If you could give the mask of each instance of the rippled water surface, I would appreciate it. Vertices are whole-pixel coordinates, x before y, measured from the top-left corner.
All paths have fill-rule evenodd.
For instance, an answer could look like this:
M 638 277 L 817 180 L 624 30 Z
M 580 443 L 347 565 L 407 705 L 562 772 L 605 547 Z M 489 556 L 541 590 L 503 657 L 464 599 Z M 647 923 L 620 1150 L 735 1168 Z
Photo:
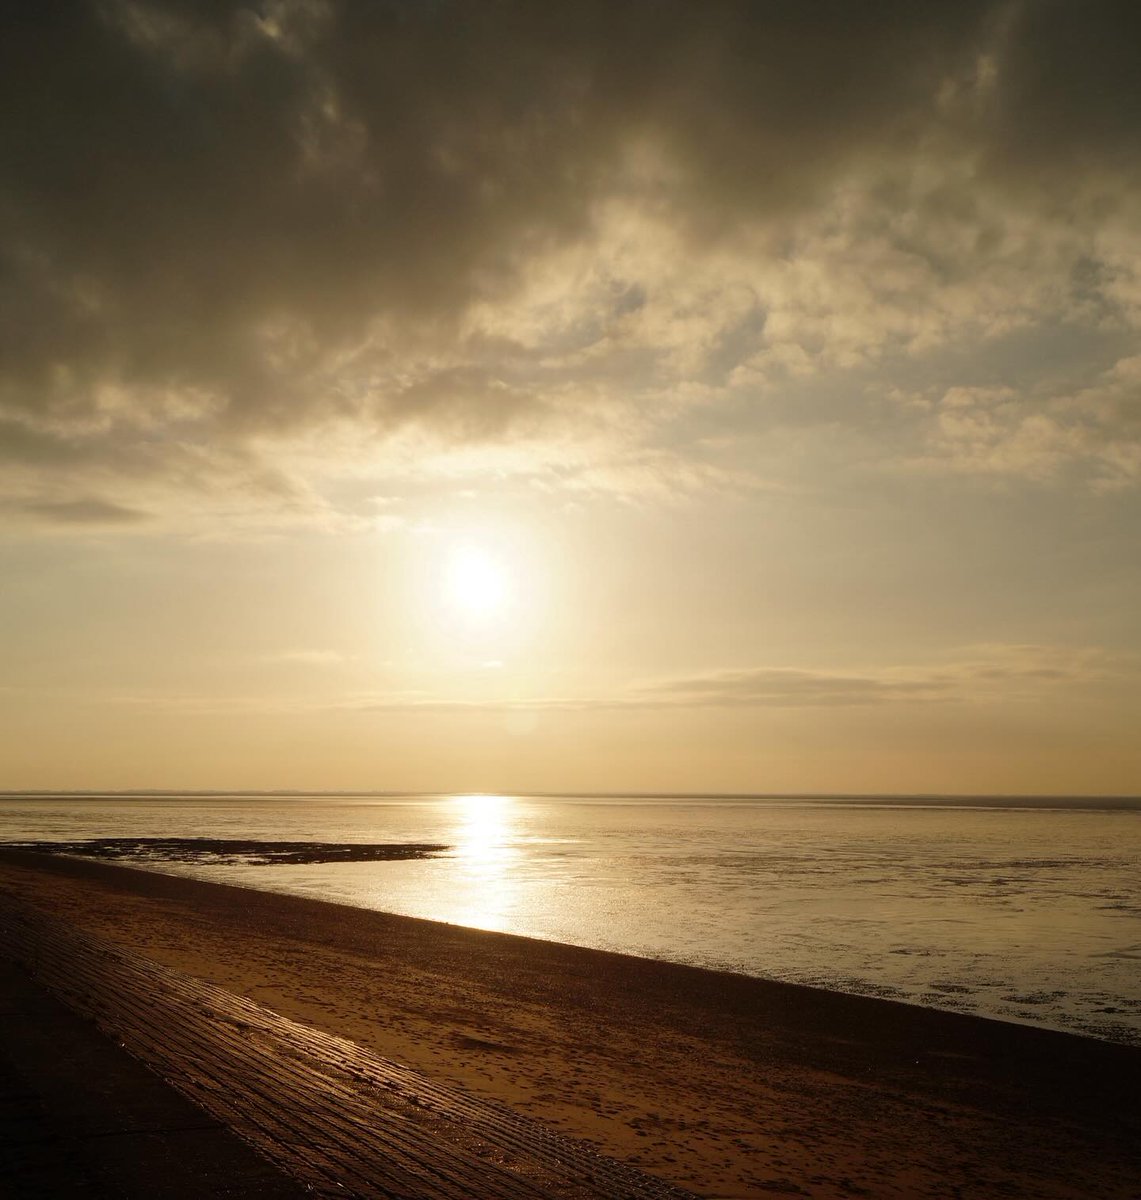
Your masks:
M 309 864 L 151 861 L 157 869 L 411 915 L 1035 1023 L 1141 1044 L 1141 809 L 1139 801 L 1000 801 L 584 798 L 474 795 L 430 797 L 49 797 L 0 799 L 0 839 L 195 838 L 352 843 L 442 843 L 449 849 L 424 859 Z

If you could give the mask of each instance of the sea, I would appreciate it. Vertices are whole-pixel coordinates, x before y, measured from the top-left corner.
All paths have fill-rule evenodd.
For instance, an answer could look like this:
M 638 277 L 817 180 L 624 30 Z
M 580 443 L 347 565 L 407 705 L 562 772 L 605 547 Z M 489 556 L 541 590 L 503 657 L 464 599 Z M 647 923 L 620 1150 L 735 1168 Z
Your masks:
M 1058 1029 L 1141 1046 L 1141 798 L 612 796 L 327 794 L 0 795 L 0 842 L 84 843 L 94 839 L 140 839 L 123 861 L 148 869 L 442 921 Z M 258 845 L 296 842 L 319 847 L 441 846 L 419 857 L 380 861 L 261 861 Z

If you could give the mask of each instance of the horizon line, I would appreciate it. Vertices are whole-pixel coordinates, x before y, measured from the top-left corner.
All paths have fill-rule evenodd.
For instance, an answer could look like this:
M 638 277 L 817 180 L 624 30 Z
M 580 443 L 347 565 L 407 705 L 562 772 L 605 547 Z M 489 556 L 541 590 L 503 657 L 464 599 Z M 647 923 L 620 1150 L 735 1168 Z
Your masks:
M 0 799 L 88 797 L 133 798 L 280 797 L 312 798 L 331 797 L 403 797 L 425 798 L 480 795 L 511 796 L 564 799 L 604 799 L 619 798 L 642 799 L 809 800 L 1008 800 L 1141 801 L 1141 793 L 1009 792 L 942 792 L 773 791 L 763 792 L 713 791 L 707 792 L 685 791 L 585 790 L 562 791 L 509 789 L 505 790 L 461 789 L 291 789 L 287 788 L 227 789 L 130 788 L 126 789 L 0 789 Z

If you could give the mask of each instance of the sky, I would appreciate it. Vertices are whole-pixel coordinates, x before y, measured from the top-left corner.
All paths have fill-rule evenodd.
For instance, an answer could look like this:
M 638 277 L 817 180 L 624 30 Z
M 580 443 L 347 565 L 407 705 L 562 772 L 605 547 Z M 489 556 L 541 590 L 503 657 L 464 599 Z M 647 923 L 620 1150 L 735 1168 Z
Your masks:
M 254 788 L 514 791 L 1135 793 L 1141 790 L 1141 125 L 1141 5 L 1103 1 L 575 0 L 376 0 L 94 0 L 9 8 L 0 45 L 0 789 Z

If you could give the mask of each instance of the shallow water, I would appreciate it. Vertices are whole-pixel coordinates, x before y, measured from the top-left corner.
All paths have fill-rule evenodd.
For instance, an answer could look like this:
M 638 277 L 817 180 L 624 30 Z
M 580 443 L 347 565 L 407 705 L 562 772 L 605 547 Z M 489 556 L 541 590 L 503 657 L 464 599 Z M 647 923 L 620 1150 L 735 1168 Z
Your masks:
M 0 799 L 0 839 L 193 838 L 353 843 L 444 843 L 449 851 L 420 860 L 251 865 L 243 862 L 151 863 L 157 869 L 405 914 L 1017 1020 L 1141 1045 L 1141 802 L 853 800 L 494 796 L 50 797 Z

